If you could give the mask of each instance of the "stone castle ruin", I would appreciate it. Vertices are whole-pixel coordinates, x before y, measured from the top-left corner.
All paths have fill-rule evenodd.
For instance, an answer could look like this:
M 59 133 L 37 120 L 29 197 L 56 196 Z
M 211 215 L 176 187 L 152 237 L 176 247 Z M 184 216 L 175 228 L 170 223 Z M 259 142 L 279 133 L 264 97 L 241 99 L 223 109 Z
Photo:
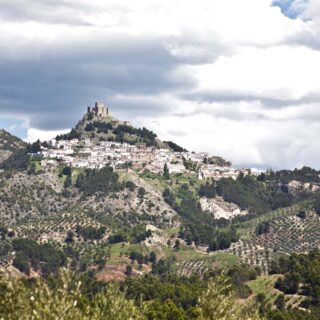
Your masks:
M 87 111 L 89 113 L 94 113 L 95 116 L 100 117 L 105 117 L 110 116 L 110 111 L 108 107 L 107 108 L 103 102 L 96 102 L 94 107 L 88 106 Z

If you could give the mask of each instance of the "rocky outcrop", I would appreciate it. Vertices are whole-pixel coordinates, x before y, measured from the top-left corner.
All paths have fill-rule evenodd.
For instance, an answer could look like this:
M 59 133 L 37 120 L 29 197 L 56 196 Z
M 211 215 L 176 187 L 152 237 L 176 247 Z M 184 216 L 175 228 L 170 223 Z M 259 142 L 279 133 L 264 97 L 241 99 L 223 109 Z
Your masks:
M 217 196 L 214 198 L 210 198 L 204 197 L 200 199 L 200 203 L 202 210 L 208 212 L 213 215 L 215 219 L 219 219 L 222 218 L 230 220 L 231 219 L 237 216 L 241 215 L 245 215 L 249 212 L 245 211 L 242 211 L 239 206 L 233 203 L 229 203 L 224 201 L 225 200 L 221 197 Z
M 289 182 L 287 186 L 290 193 L 291 192 L 295 192 L 304 190 L 305 191 L 315 192 L 319 190 L 320 187 L 316 184 L 309 182 L 302 182 L 295 180 L 293 180 Z

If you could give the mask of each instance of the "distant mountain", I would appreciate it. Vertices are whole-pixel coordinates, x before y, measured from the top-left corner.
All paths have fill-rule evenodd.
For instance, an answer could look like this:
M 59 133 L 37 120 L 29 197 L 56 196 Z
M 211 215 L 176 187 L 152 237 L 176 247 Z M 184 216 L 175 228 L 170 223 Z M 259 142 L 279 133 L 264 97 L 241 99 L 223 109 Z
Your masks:
M 26 146 L 26 143 L 17 137 L 12 135 L 8 132 L 1 128 L 0 133 L 0 162 L 4 161 L 5 160 L 15 151 Z

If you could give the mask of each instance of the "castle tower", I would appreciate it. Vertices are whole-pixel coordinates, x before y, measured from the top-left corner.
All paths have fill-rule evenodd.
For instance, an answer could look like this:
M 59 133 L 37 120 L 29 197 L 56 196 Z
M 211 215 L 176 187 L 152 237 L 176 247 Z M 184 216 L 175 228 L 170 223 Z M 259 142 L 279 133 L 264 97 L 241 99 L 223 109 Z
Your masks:
M 109 108 L 105 106 L 106 105 L 102 102 L 96 102 L 94 107 L 90 107 L 90 105 L 87 109 L 88 114 L 89 113 L 91 112 L 95 114 L 95 116 L 100 117 L 105 117 L 109 116 Z
M 108 116 L 109 112 L 108 108 L 107 108 L 103 102 L 96 102 L 95 105 L 95 109 L 96 115 L 100 117 L 104 117 Z

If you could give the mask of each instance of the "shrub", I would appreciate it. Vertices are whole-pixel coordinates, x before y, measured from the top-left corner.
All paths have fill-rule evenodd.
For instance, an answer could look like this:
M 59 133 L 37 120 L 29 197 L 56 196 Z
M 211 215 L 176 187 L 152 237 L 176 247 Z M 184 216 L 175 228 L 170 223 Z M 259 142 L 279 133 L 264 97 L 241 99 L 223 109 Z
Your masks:
M 17 319 L 24 320 L 31 319 L 40 320 L 45 319 L 52 320 L 56 319 L 65 320 L 73 320 L 77 319 L 88 320 L 108 319 L 119 320 L 127 319 L 138 320 L 143 319 L 142 314 L 132 301 L 126 299 L 116 286 L 111 285 L 106 288 L 102 289 L 89 300 L 83 293 L 85 289 L 83 283 L 76 279 L 72 274 L 62 271 L 57 279 L 52 280 L 50 284 L 42 279 L 38 279 L 30 284 L 18 279 L 14 279 L 0 278 L 0 315 L 5 315 L 6 319 Z
M 236 300 L 235 294 L 231 286 L 228 281 L 226 277 L 220 276 L 215 281 L 211 280 L 206 291 L 202 295 L 199 302 L 199 306 L 201 307 L 201 315 L 200 319 L 213 320 L 221 319 L 226 320 L 233 320 L 246 319 L 257 320 L 261 319 L 257 308 L 250 304 L 244 305 L 240 305 Z

